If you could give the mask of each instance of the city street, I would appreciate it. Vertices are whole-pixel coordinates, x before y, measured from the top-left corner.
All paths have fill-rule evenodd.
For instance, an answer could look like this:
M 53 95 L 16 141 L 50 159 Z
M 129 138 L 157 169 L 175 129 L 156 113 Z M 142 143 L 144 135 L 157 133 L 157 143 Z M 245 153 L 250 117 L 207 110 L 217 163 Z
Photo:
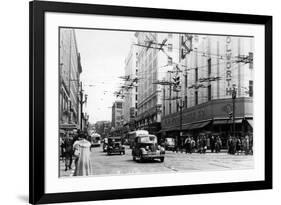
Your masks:
M 189 154 L 178 152 L 166 151 L 165 160 L 162 164 L 158 161 L 136 162 L 132 160 L 131 150 L 127 146 L 125 155 L 112 155 L 108 156 L 107 153 L 102 151 L 102 147 L 97 147 L 92 149 L 91 156 L 91 161 L 94 171 L 94 175 L 106 175 L 133 174 L 163 172 L 177 172 L 200 171 L 222 170 L 243 169 L 250 169 L 254 167 L 254 161 L 252 155 L 230 155 L 225 152 L 217 153 L 212 153 L 208 152 L 204 154 L 195 153 Z M 67 176 L 72 176 L 74 171 L 74 162 L 72 166 L 73 169 L 69 171 L 64 172 L 64 162 L 60 161 L 62 162 L 60 167 L 61 175 L 62 177 Z

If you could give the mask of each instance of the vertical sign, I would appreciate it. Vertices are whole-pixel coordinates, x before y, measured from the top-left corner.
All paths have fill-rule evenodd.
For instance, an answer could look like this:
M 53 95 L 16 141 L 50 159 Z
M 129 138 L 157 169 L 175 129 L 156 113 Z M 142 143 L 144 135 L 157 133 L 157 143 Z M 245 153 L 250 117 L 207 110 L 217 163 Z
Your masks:
M 231 59 L 232 55 L 231 44 L 231 38 L 232 37 L 228 36 L 226 38 L 226 96 L 231 96 L 232 92 L 232 88 L 231 84 L 232 74 L 231 68 L 232 64 Z

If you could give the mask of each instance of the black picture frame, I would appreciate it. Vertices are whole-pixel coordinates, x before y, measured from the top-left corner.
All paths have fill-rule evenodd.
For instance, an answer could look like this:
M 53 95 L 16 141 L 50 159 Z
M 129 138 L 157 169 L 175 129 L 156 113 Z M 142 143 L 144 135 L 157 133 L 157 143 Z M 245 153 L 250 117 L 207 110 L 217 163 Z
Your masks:
M 30 135 L 29 150 L 30 154 L 29 171 L 29 203 L 36 204 L 99 200 L 163 196 L 180 195 L 204 193 L 225 192 L 251 190 L 272 189 L 272 16 L 237 14 L 208 12 L 162 9 L 129 7 L 71 3 L 37 1 L 33 1 L 29 3 L 30 21 L 29 38 L 30 46 L 30 75 L 30 83 L 29 87 L 30 95 L 29 119 L 30 125 Z M 221 22 L 265 25 L 265 74 L 264 78 L 265 82 L 265 131 L 264 136 L 266 136 L 265 143 L 265 180 L 261 181 L 238 182 L 232 183 L 206 184 L 175 186 L 147 188 L 124 189 L 118 190 L 94 191 L 63 193 L 45 193 L 45 165 L 44 161 L 45 149 L 44 139 L 45 135 L 45 71 L 44 67 L 45 63 L 44 55 L 45 23 L 45 12 L 52 12 L 80 14 L 91 14 L 117 16 L 127 16 L 134 17 L 191 20 L 214 22 Z

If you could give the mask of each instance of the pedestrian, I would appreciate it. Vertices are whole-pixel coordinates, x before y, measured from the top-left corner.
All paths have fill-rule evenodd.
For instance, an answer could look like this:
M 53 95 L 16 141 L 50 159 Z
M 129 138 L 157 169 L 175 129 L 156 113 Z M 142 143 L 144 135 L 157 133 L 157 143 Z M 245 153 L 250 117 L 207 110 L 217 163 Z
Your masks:
M 214 152 L 215 146 L 215 137 L 213 136 L 211 136 L 210 141 L 210 147 L 212 154 Z
M 196 143 L 194 139 L 193 138 L 192 136 L 191 139 L 191 150 L 190 154 L 194 152 L 195 151 Z
M 239 137 L 238 136 L 236 143 L 236 151 L 239 156 L 241 149 L 241 141 Z
M 220 152 L 221 146 L 222 146 L 222 142 L 219 136 L 217 136 L 215 140 L 215 151 L 216 153 Z
M 206 136 L 203 136 L 202 142 L 203 152 L 205 154 L 207 150 L 207 140 Z
M 245 136 L 244 145 L 243 146 L 245 151 L 245 155 L 248 155 L 250 151 L 250 145 L 249 136 L 247 135 Z
M 87 136 L 83 133 L 80 133 L 78 137 L 78 140 L 73 144 L 74 154 L 77 157 L 75 161 L 75 167 L 74 176 L 88 176 L 93 174 L 90 158 L 90 149 L 91 143 L 87 140 L 86 139 Z
M 69 136 L 69 132 L 68 134 L 67 132 L 66 137 L 64 141 L 65 158 L 65 171 L 70 170 L 72 169 L 71 164 L 72 166 L 72 162 L 73 148 L 73 141 L 72 137 Z
M 60 157 L 63 162 L 64 160 L 65 155 L 64 140 L 64 134 L 60 134 L 59 142 L 60 146 Z

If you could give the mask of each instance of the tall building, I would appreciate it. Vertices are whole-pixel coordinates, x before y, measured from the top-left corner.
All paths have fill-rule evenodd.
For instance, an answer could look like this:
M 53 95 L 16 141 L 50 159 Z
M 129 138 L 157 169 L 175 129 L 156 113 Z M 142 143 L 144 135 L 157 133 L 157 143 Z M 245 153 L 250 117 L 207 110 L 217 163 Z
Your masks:
M 80 75 L 82 71 L 80 56 L 78 51 L 75 33 L 74 29 L 60 29 L 59 55 L 59 84 L 60 88 L 59 93 L 59 103 L 60 125 L 60 129 L 79 129 L 80 121 L 81 116 L 80 115 L 79 91 Z
M 116 129 L 124 127 L 123 126 L 124 121 L 123 116 L 124 118 L 123 112 L 124 104 L 123 100 L 117 100 L 113 103 L 112 108 L 112 127 Z
M 253 61 L 254 39 L 250 37 L 218 36 L 181 34 L 178 48 L 180 53 L 179 66 L 182 72 L 177 72 L 170 74 L 166 74 L 166 78 L 179 80 L 178 90 L 174 90 L 174 86 L 167 87 L 163 92 L 163 96 L 169 96 L 172 100 L 163 102 L 164 111 L 162 113 L 162 134 L 165 136 L 180 136 L 184 141 L 184 136 L 191 135 L 195 137 L 201 134 L 210 135 L 216 133 L 220 135 L 225 140 L 228 135 L 233 135 L 234 131 L 236 136 L 241 136 L 252 133 L 253 115 Z M 235 100 L 231 99 L 234 93 L 236 93 Z M 233 115 L 235 115 L 235 119 L 233 124 Z M 233 104 L 235 109 L 233 111 Z
M 125 90 L 124 95 L 124 126 L 128 126 L 129 130 L 134 130 L 135 128 L 135 119 L 137 115 L 138 99 L 138 80 L 139 82 L 138 73 L 138 63 L 137 58 L 138 54 L 137 49 L 135 45 L 131 45 L 130 51 L 129 51 L 128 55 L 125 60 L 125 74 L 124 78 L 125 82 L 125 86 L 128 86 L 128 89 Z
M 160 33 L 142 32 L 138 32 L 134 34 L 137 39 L 137 44 L 142 46 L 138 46 L 138 53 L 137 57 L 138 65 L 138 74 L 139 78 L 138 87 L 138 114 L 136 118 L 137 124 L 138 129 L 143 129 L 147 130 L 151 133 L 156 134 L 160 131 L 161 127 L 161 109 L 163 102 L 162 89 L 162 85 L 156 83 L 163 80 L 167 71 L 167 70 L 171 70 L 173 66 L 173 62 L 179 59 L 179 54 L 173 47 L 179 40 L 178 36 L 170 33 Z M 156 49 L 162 47 L 162 50 Z

